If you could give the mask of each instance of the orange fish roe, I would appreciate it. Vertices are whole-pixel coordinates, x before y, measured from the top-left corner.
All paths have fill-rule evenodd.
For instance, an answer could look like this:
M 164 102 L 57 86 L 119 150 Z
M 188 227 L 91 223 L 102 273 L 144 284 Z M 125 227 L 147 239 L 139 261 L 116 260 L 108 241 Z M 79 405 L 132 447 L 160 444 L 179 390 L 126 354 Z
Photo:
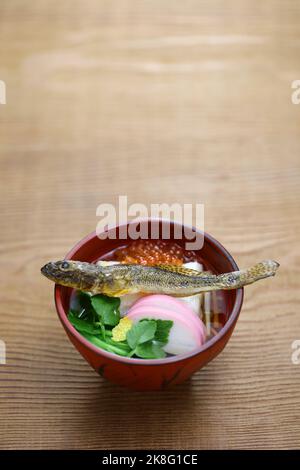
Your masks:
M 184 259 L 184 251 L 180 246 L 173 242 L 167 242 L 160 240 L 135 240 L 127 246 L 116 250 L 114 254 L 115 255 L 115 259 L 121 262 L 129 264 L 138 264 L 151 266 L 161 264 L 183 265 Z

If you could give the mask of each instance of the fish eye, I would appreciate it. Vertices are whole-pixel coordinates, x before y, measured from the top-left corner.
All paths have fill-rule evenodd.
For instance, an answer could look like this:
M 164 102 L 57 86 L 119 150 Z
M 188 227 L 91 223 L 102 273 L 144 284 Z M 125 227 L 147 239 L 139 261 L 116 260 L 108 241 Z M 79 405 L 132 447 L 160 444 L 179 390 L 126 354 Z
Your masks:
M 67 261 L 63 261 L 61 265 L 61 267 L 64 271 L 64 269 L 68 269 L 70 265 L 69 264 Z

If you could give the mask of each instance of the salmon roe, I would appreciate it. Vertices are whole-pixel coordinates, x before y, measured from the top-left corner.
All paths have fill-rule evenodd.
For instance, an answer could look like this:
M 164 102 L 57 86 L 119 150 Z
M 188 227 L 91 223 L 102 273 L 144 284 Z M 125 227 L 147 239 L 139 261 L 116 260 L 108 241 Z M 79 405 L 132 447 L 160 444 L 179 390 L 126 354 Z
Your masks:
M 129 264 L 138 264 L 151 266 L 161 264 L 182 265 L 184 261 L 184 251 L 178 244 L 171 242 L 166 242 L 162 240 L 137 240 L 132 242 L 126 247 L 117 249 L 115 252 L 115 259 L 121 262 Z

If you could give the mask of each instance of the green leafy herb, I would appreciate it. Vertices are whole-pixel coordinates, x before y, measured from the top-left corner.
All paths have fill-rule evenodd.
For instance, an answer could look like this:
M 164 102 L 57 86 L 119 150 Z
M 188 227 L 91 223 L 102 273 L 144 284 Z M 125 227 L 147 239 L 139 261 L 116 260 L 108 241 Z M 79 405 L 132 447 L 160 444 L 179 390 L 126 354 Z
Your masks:
M 173 325 L 173 321 L 171 320 L 164 320 L 147 318 L 141 321 L 155 321 L 156 323 L 156 329 L 155 333 L 154 340 L 158 342 L 162 345 L 166 345 L 168 341 L 170 331 Z
M 135 350 L 135 353 L 138 357 L 146 359 L 155 359 L 167 357 L 165 352 L 162 348 L 161 344 L 155 341 L 148 341 L 148 342 L 141 344 L 138 345 Z
M 132 348 L 132 350 L 129 355 L 131 357 L 135 355 L 141 358 L 149 359 L 156 358 L 162 358 L 166 356 L 165 351 L 161 348 L 167 343 L 170 330 L 173 324 L 173 321 L 150 319 L 144 319 L 146 320 L 141 320 L 132 327 L 128 332 L 126 337 L 128 345 Z
M 156 322 L 157 326 L 155 334 L 155 340 L 159 342 L 163 345 L 166 345 L 168 341 L 170 331 L 173 325 L 173 321 L 169 320 L 163 320 L 157 319 Z
M 120 308 L 120 299 L 115 297 L 109 297 L 101 294 L 97 295 L 91 297 L 91 303 L 93 308 L 101 321 L 104 325 L 108 325 L 113 326 L 117 325 L 120 319 L 119 306 Z
M 126 336 L 127 342 L 130 347 L 134 350 L 138 345 L 146 342 L 154 338 L 155 332 L 157 326 L 155 320 L 142 320 L 135 324 L 128 332 Z
M 79 318 L 84 319 L 88 319 L 93 320 L 94 318 L 94 313 L 91 307 L 91 298 L 90 294 L 84 292 L 78 291 L 72 300 L 72 312 Z
M 130 357 L 135 356 L 140 358 L 149 359 L 162 358 L 166 356 L 163 346 L 167 344 L 170 331 L 173 321 L 154 319 L 142 319 L 131 327 L 126 336 L 126 341 L 114 341 L 112 338 L 112 328 L 119 323 L 120 319 L 119 306 L 120 308 L 120 298 L 113 298 L 103 295 L 93 295 L 78 291 L 72 300 L 68 318 L 70 322 L 80 333 L 84 337 L 94 345 L 107 351 L 121 356 Z
M 89 333 L 82 332 L 81 334 L 93 344 L 109 352 L 110 352 L 123 356 L 128 356 L 128 351 L 121 348 L 121 347 L 109 344 L 101 339 L 93 335 L 87 334 Z
M 68 318 L 72 325 L 80 332 L 84 332 L 93 335 L 101 334 L 101 330 L 99 326 L 96 326 L 91 322 L 86 321 L 79 318 L 76 315 L 72 310 L 70 310 L 68 316 Z
M 106 337 L 105 342 L 106 340 L 106 343 L 111 345 L 114 346 L 119 347 L 119 348 L 124 350 L 128 352 L 129 353 L 131 352 L 131 348 L 129 346 L 126 342 L 117 342 L 111 339 Z

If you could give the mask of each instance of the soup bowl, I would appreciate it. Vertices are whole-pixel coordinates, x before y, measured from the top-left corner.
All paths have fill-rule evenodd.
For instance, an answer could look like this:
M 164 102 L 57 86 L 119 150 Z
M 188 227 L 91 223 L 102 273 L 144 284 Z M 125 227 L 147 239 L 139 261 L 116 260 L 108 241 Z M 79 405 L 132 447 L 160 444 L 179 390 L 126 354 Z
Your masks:
M 55 284 L 55 303 L 59 318 L 70 340 L 78 351 L 97 373 L 106 379 L 116 384 L 137 390 L 162 390 L 174 385 L 181 383 L 216 357 L 223 349 L 227 343 L 235 327 L 243 302 L 243 289 L 224 291 L 225 304 L 224 305 L 227 321 L 219 332 L 200 347 L 188 354 L 167 357 L 162 359 L 148 359 L 130 358 L 119 356 L 96 347 L 88 341 L 72 326 L 67 317 L 72 289 Z M 129 226 L 124 225 L 113 228 L 114 236 L 103 239 L 99 238 L 95 232 L 85 237 L 66 255 L 65 259 L 94 262 L 119 247 L 127 244 L 131 241 L 124 240 L 124 230 Z M 203 262 L 216 274 L 238 270 L 238 267 L 233 258 L 220 243 L 207 233 L 195 231 L 203 237 L 203 246 L 197 253 Z M 159 224 L 161 230 L 166 223 L 170 224 L 170 241 L 174 241 L 184 247 L 186 242 L 191 241 L 183 235 L 182 240 L 175 239 L 174 230 L 179 225 L 161 220 Z M 143 220 L 142 224 L 150 225 L 152 220 Z

